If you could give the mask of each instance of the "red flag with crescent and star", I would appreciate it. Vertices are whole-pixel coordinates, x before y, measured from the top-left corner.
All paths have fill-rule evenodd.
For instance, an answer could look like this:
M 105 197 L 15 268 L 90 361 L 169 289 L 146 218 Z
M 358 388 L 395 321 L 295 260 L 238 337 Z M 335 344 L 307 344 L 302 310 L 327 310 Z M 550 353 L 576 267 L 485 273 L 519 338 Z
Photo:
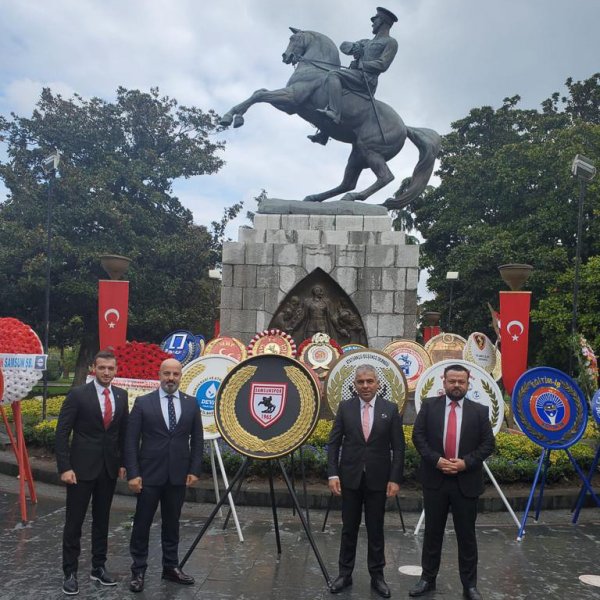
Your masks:
M 523 291 L 500 291 L 500 329 L 502 372 L 502 380 L 507 393 L 511 394 L 517 380 L 527 369 L 528 345 L 529 319 L 531 292 Z
M 104 350 L 108 347 L 116 347 L 126 344 L 128 313 L 128 301 L 129 281 L 107 280 L 99 280 L 98 308 L 99 330 L 99 342 L 100 350 Z

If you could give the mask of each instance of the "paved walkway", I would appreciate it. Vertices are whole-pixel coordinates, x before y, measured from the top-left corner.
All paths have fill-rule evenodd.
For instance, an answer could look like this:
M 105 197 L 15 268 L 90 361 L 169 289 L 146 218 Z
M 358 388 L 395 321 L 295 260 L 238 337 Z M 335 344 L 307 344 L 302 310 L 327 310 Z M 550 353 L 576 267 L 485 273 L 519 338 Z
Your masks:
M 240 543 L 234 528 L 222 529 L 222 520 L 216 519 L 186 564 L 186 571 L 196 577 L 196 585 L 187 588 L 160 581 L 159 524 L 158 516 L 151 534 L 151 551 L 146 589 L 141 595 L 128 592 L 129 568 L 128 543 L 135 498 L 116 495 L 112 513 L 108 569 L 120 579 L 117 588 L 101 588 L 89 580 L 90 523 L 85 524 L 80 573 L 80 597 L 101 600 L 114 600 L 126 598 L 167 599 L 310 600 L 332 598 L 298 518 L 288 508 L 278 509 L 283 554 L 277 556 L 271 509 L 238 507 L 245 541 Z M 583 509 L 579 524 L 572 527 L 566 510 L 544 511 L 538 524 L 530 523 L 523 543 L 515 542 L 517 528 L 505 512 L 483 513 L 478 522 L 480 553 L 479 588 L 486 599 L 600 599 L 600 589 L 580 582 L 579 575 L 600 575 L 600 510 Z M 23 600 L 27 597 L 48 599 L 61 598 L 61 533 L 64 520 L 64 488 L 43 483 L 37 483 L 38 504 L 30 507 L 30 522 L 24 527 L 20 521 L 17 480 L 12 476 L 0 474 L 0 600 Z M 398 515 L 390 511 L 386 517 L 386 577 L 394 598 L 408 598 L 408 588 L 416 582 L 416 576 L 406 574 L 419 564 L 422 535 L 415 537 L 412 532 L 419 516 L 417 512 L 404 512 L 409 533 L 402 533 Z M 340 525 L 339 512 L 333 512 L 324 534 L 320 529 L 324 514 L 322 510 L 311 510 L 310 516 L 316 541 L 331 576 L 336 577 Z M 461 598 L 462 590 L 457 572 L 456 543 L 449 527 L 436 592 L 427 597 L 434 600 Z M 180 550 L 183 557 L 212 508 L 210 504 L 185 503 L 182 521 Z M 353 587 L 337 596 L 340 600 L 377 598 L 370 589 L 366 565 L 366 535 L 362 530 Z

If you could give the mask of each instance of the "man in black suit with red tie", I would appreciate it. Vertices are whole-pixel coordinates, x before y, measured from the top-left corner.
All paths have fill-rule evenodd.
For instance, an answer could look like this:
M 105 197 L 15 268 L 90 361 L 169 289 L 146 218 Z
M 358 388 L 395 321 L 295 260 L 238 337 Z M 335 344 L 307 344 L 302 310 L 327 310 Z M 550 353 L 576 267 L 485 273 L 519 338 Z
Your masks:
M 354 382 L 357 396 L 340 403 L 328 444 L 328 463 L 329 487 L 334 494 L 342 497 L 342 531 L 339 558 L 339 574 L 330 587 L 331 593 L 338 593 L 352 584 L 352 573 L 354 568 L 358 533 L 364 506 L 368 543 L 367 564 L 371 579 L 371 586 L 378 595 L 388 599 L 391 593 L 383 577 L 385 563 L 384 540 L 384 519 L 386 499 L 397 495 L 403 471 L 405 445 L 401 419 L 397 405 L 378 395 L 379 381 L 376 370 L 369 364 L 356 367 Z
M 187 487 L 197 482 L 201 471 L 203 444 L 203 433 L 200 412 L 195 398 L 178 391 L 182 373 L 181 363 L 174 359 L 167 359 L 161 364 L 159 372 L 160 386 L 159 390 L 137 398 L 131 412 L 126 436 L 125 457 L 129 486 L 138 496 L 130 542 L 130 553 L 132 558 L 130 590 L 137 593 L 143 590 L 147 563 L 150 528 L 159 502 L 161 507 L 162 578 L 184 585 L 193 585 L 194 579 L 179 568 L 178 550 L 179 538 L 179 519 Z
M 128 398 L 126 390 L 110 385 L 117 371 L 116 357 L 109 351 L 102 351 L 97 354 L 94 360 L 95 379 L 91 383 L 73 388 L 67 395 L 61 408 L 56 429 L 55 448 L 58 470 L 62 481 L 67 484 L 65 525 L 63 535 L 63 592 L 68 595 L 77 595 L 79 590 L 77 576 L 82 524 L 91 498 L 92 502 L 92 563 L 91 578 L 106 586 L 116 585 L 116 581 L 108 573 L 105 568 L 110 509 L 115 488 L 117 475 L 124 479 L 123 449 L 128 412 Z
M 464 597 L 470 600 L 481 600 L 482 596 L 477 589 L 477 544 L 475 528 L 478 498 L 484 490 L 483 473 L 483 461 L 492 454 L 495 444 L 493 432 L 489 421 L 488 408 L 465 397 L 469 386 L 469 370 L 461 365 L 450 365 L 444 369 L 443 385 L 446 395 L 424 399 L 413 428 L 413 442 L 421 457 L 420 478 L 423 488 L 423 497 L 425 513 L 425 529 L 422 553 L 422 574 L 420 580 L 409 592 L 410 597 L 417 597 L 435 589 L 447 516 L 451 507 L 458 545 L 459 570 Z

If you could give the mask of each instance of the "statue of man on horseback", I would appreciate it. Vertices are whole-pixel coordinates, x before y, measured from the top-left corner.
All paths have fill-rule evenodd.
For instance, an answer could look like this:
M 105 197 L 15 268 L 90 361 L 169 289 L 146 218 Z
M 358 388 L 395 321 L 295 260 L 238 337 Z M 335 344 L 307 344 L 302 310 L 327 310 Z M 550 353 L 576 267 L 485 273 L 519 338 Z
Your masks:
M 343 42 L 340 47 L 342 53 L 353 56 L 354 60 L 350 63 L 349 68 L 329 71 L 325 80 L 325 84 L 327 91 L 328 103 L 325 108 L 316 110 L 329 118 L 335 124 L 339 124 L 341 119 L 341 107 L 343 88 L 367 96 L 371 102 L 374 110 L 376 110 L 373 99 L 377 86 L 379 74 L 384 72 L 388 69 L 396 55 L 398 48 L 397 41 L 389 35 L 390 28 L 398 19 L 391 11 L 377 6 L 376 15 L 371 18 L 373 32 L 375 36 L 372 40 L 364 39 L 354 42 Z M 308 137 L 312 141 L 325 145 L 328 140 L 328 136 L 324 131 Z M 382 130 L 381 135 L 385 137 Z
M 408 137 L 419 149 L 419 158 L 410 182 L 399 197 L 389 199 L 383 204 L 389 209 L 401 209 L 422 193 L 431 175 L 441 142 L 440 136 L 433 130 L 406 126 L 398 114 L 389 105 L 374 98 L 379 74 L 387 70 L 395 57 L 398 46 L 396 40 L 389 36 L 390 28 L 398 18 L 388 10 L 378 6 L 376 15 L 371 18 L 374 38 L 341 44 L 342 53 L 355 57 L 349 68 L 342 68 L 338 50 L 332 40 L 318 32 L 290 28 L 293 34 L 283 56 L 283 62 L 296 67 L 285 88 L 274 90 L 259 89 L 246 100 L 231 108 L 221 119 L 221 125 L 238 127 L 244 124 L 244 114 L 254 103 L 265 102 L 286 113 L 298 115 L 318 128 L 321 132 L 309 137 L 313 142 L 324 144 L 331 138 L 353 145 L 341 184 L 332 189 L 305 197 L 305 201 L 319 202 L 343 193 L 342 200 L 364 200 L 395 179 L 387 164 L 402 148 Z M 354 193 L 361 172 L 368 168 L 376 175 L 376 181 L 364 190 Z

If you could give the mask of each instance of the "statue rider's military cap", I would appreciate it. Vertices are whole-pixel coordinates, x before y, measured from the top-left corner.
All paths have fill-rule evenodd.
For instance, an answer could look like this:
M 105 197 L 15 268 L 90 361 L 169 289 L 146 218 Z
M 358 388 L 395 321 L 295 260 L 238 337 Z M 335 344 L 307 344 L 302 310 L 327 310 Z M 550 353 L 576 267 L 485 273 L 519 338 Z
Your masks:
M 392 12 L 385 8 L 381 7 L 377 7 L 376 10 L 377 11 L 377 15 L 371 18 L 371 22 L 375 20 L 376 16 L 382 16 L 392 24 L 398 21 L 398 18 Z

